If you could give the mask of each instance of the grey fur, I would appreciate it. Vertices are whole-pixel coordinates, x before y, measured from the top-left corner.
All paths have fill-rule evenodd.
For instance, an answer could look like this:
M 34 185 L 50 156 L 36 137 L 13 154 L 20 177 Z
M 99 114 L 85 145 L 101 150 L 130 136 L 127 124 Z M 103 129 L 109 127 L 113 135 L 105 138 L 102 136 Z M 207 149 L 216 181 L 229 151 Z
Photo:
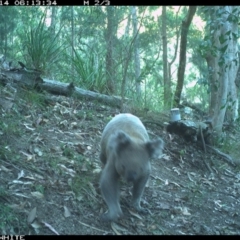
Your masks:
M 151 171 L 150 159 L 154 157 L 156 158 L 161 154 L 164 144 L 163 140 L 160 138 L 151 142 L 146 130 L 140 119 L 133 115 L 129 114 L 119 114 L 112 119 L 106 126 L 102 134 L 100 159 L 104 166 L 100 180 L 100 187 L 102 195 L 108 207 L 108 212 L 101 215 L 101 220 L 106 221 L 115 221 L 123 215 L 119 202 L 120 191 L 119 184 L 119 178 L 122 177 L 127 181 L 133 183 L 132 200 L 132 207 L 141 213 L 147 213 L 148 211 L 140 206 L 140 200 Z

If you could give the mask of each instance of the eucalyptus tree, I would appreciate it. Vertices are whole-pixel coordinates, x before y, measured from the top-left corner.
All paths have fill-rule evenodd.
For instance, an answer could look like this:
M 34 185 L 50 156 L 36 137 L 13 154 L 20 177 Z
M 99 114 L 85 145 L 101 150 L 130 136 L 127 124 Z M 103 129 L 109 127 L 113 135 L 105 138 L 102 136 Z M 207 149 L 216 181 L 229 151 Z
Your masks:
M 239 10 L 239 6 L 216 6 L 212 7 L 204 7 L 206 20 L 207 20 L 206 36 L 201 46 L 202 54 L 205 58 L 207 62 L 209 74 L 210 96 L 210 101 L 209 114 L 212 119 L 214 129 L 219 136 L 222 132 L 224 120 L 227 116 L 229 122 L 233 123 L 238 117 L 238 104 L 237 87 L 235 82 L 239 65 L 238 46 L 237 42 L 238 38 Z

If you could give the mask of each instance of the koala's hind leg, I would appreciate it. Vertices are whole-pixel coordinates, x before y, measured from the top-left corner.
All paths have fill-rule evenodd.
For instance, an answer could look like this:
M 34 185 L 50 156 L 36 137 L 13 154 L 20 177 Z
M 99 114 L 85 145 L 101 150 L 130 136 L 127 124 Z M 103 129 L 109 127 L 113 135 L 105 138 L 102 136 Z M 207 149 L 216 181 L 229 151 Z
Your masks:
M 100 187 L 102 195 L 108 207 L 108 212 L 103 214 L 102 213 L 101 220 L 104 221 L 116 221 L 117 219 L 123 215 L 119 202 L 120 189 L 119 188 L 119 176 L 115 169 L 114 165 L 108 162 L 102 172 L 100 180 Z
M 143 214 L 147 214 L 148 212 L 148 210 L 141 207 L 140 205 L 141 197 L 143 193 L 144 189 L 149 177 L 149 174 L 146 174 L 148 175 L 144 176 L 136 181 L 133 185 L 132 196 L 132 204 L 131 204 L 134 209 L 135 209 L 139 212 Z

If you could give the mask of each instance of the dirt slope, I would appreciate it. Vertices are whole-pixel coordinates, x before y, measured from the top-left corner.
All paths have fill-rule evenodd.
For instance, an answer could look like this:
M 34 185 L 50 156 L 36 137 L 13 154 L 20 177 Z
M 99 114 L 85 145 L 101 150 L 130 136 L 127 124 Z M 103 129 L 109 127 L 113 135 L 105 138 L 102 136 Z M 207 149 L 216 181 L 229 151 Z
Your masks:
M 170 135 L 160 126 L 146 121 L 146 127 L 151 137 L 161 136 L 166 144 L 162 158 L 152 162 L 152 173 L 149 185 L 145 190 L 142 200 L 142 205 L 150 210 L 150 214 L 146 216 L 139 215 L 128 207 L 131 187 L 124 183 L 121 184 L 121 204 L 125 217 L 117 223 L 105 224 L 99 221 L 99 217 L 107 208 L 100 194 L 98 183 L 101 169 L 100 163 L 98 158 L 101 133 L 105 124 L 119 111 L 96 103 L 86 102 L 80 102 L 72 99 L 60 98 L 56 101 L 46 101 L 44 97 L 32 95 L 26 92 L 26 96 L 20 96 L 9 111 L 1 110 L 0 139 L 0 233 L 5 234 L 72 234 L 76 235 L 89 234 L 105 235 L 110 234 L 240 234 L 240 174 L 238 166 L 233 167 L 218 156 L 210 153 L 204 154 L 200 147 L 192 143 L 187 143 L 178 136 Z M 140 117 L 143 121 L 148 120 L 148 116 Z M 204 164 L 203 157 L 211 169 Z M 159 113 L 159 122 L 167 119 L 162 119 Z

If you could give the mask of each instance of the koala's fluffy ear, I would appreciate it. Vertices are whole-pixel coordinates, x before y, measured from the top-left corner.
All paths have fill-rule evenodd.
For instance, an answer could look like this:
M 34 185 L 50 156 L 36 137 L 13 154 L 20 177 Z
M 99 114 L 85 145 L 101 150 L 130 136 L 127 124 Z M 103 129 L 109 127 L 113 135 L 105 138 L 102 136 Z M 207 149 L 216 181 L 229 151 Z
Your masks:
M 115 136 L 116 138 L 117 143 L 120 145 L 125 145 L 129 144 L 130 140 L 129 136 L 124 132 L 122 131 L 118 131 Z
M 164 141 L 160 138 L 157 139 L 152 141 L 147 142 L 146 144 L 146 148 L 149 154 L 150 158 L 158 158 L 162 153 L 163 147 L 164 149 Z
M 131 143 L 131 140 L 129 136 L 124 132 L 119 130 L 113 137 L 110 141 L 112 142 L 109 144 L 114 144 L 114 148 L 115 148 L 117 152 L 121 152 L 120 151 Z

